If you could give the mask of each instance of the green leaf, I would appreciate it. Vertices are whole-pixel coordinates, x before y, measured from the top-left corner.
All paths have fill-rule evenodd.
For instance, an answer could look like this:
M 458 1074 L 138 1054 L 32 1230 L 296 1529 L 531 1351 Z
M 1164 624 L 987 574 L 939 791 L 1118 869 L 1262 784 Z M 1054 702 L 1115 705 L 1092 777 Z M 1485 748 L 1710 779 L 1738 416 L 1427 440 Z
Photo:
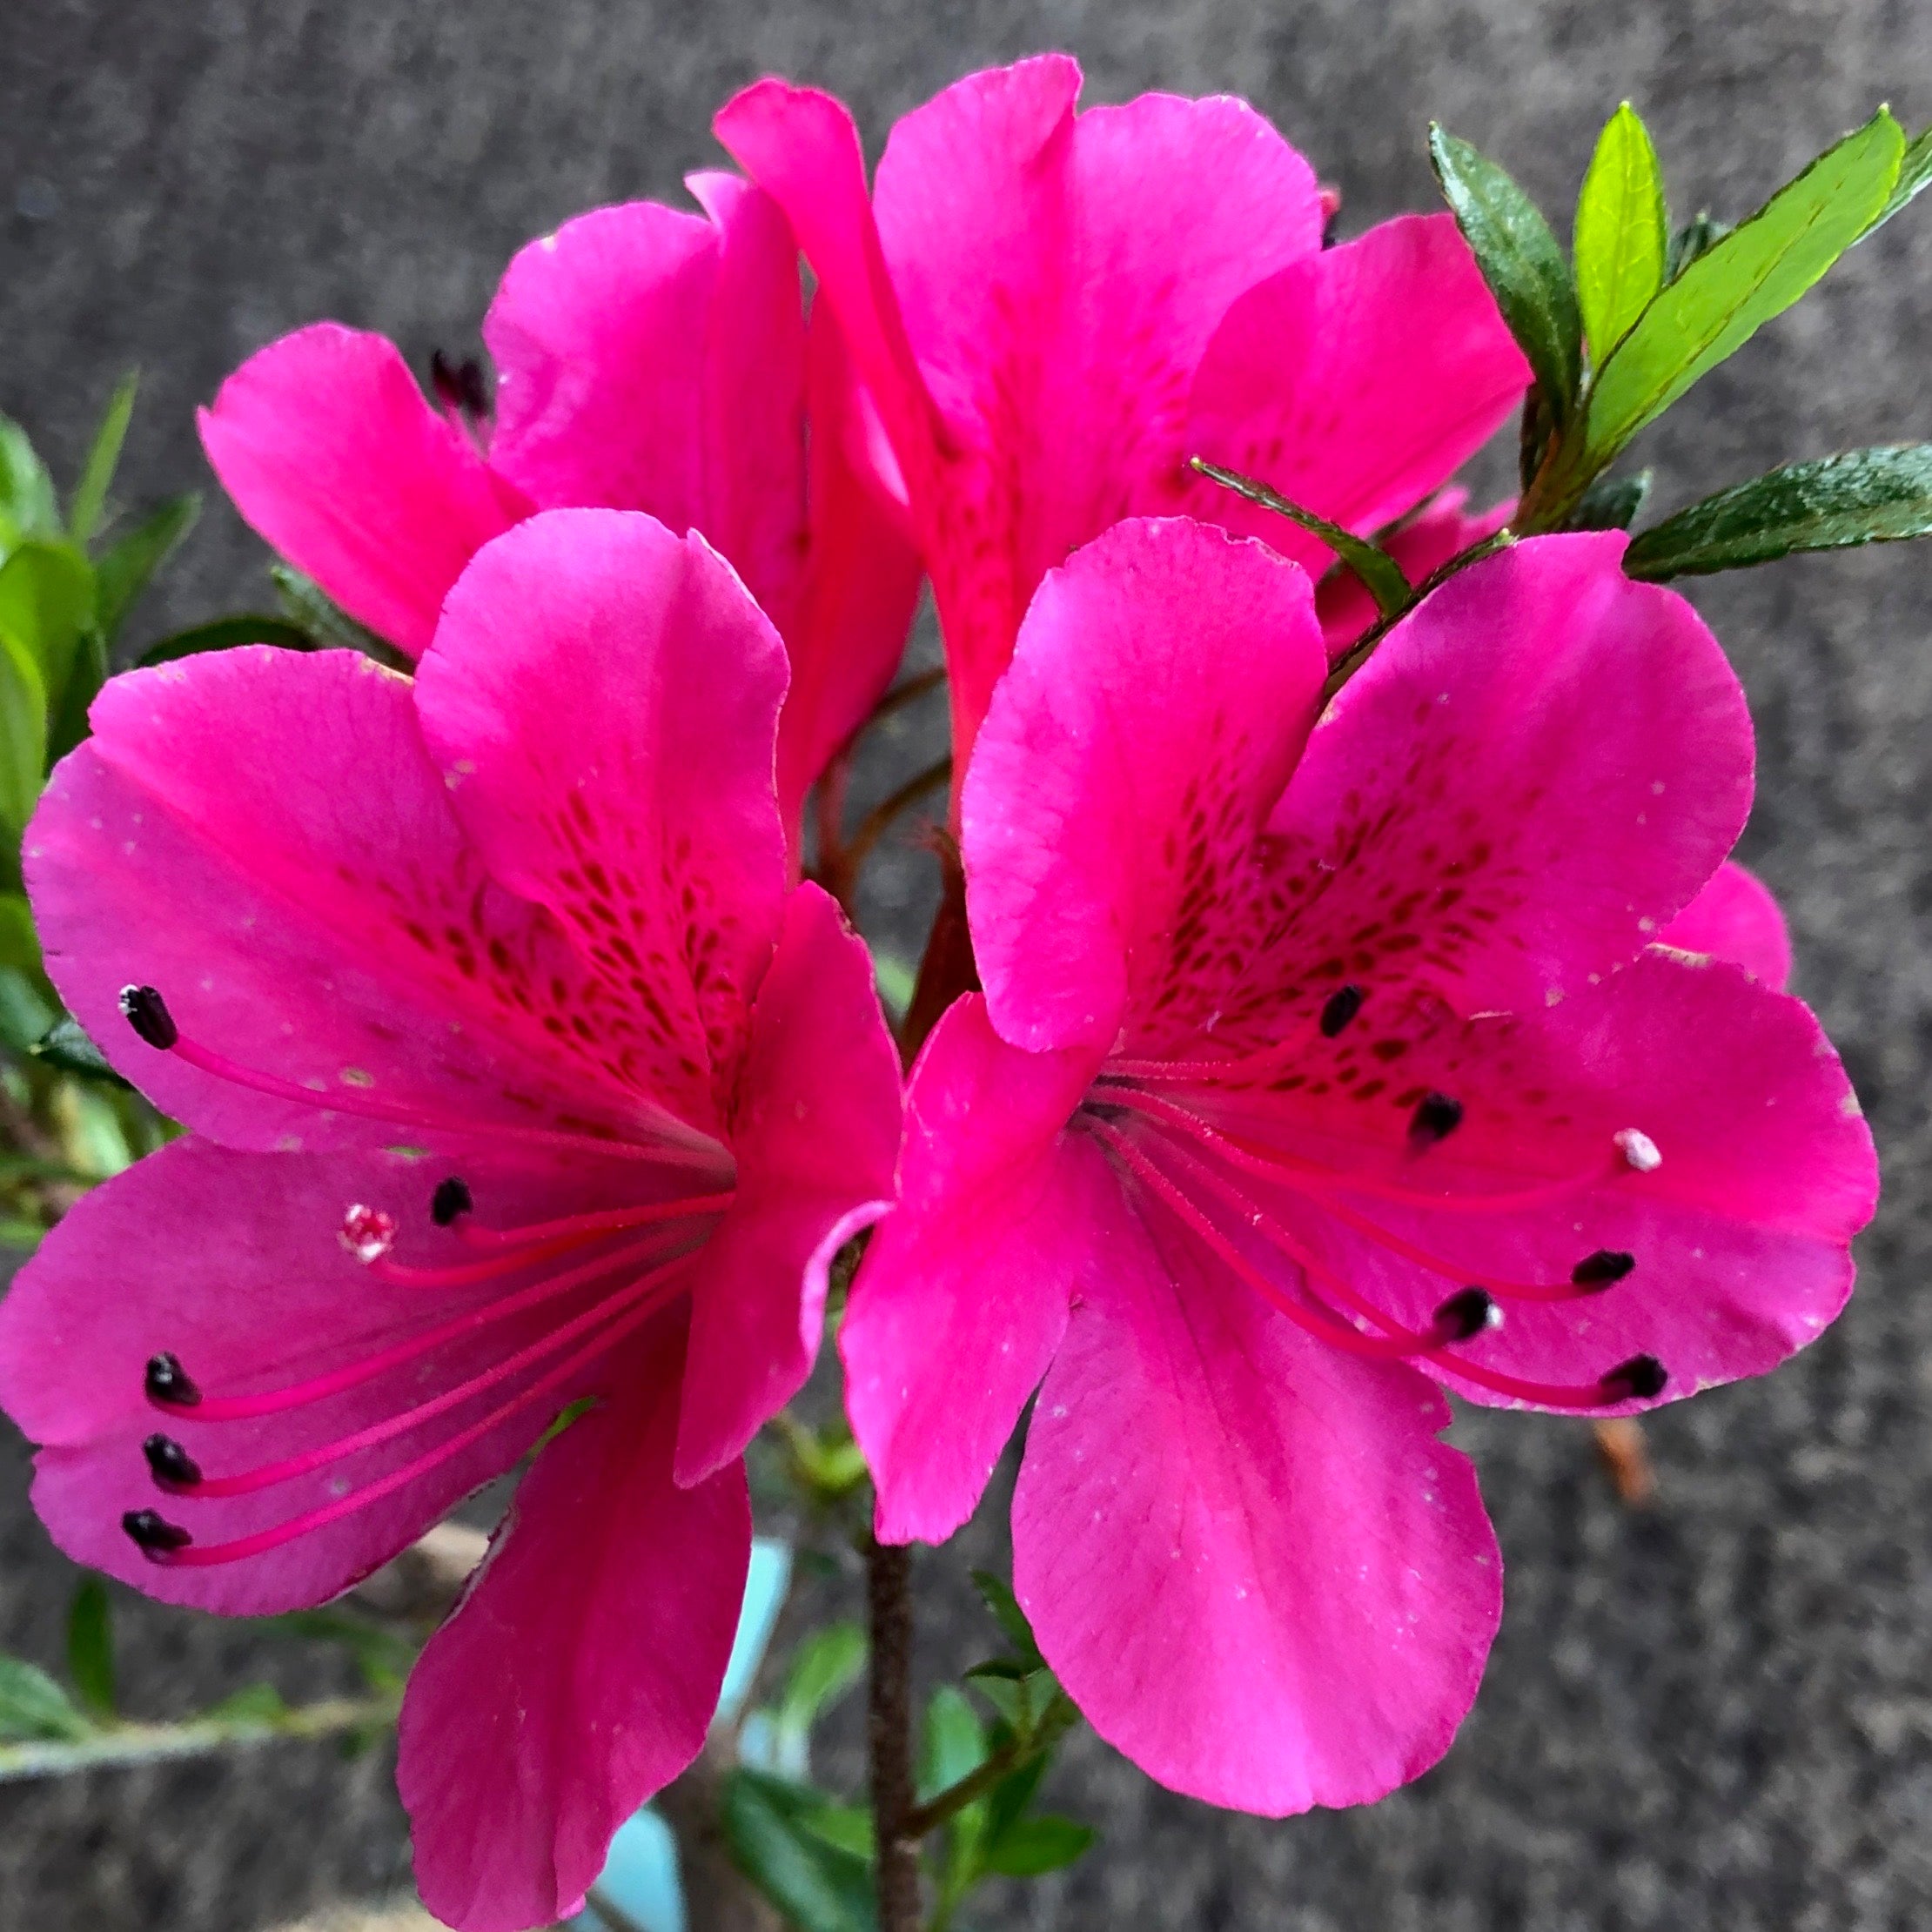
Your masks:
M 74 661 L 58 704 L 50 715 L 48 760 L 50 768 L 89 735 L 91 707 L 109 674 L 105 640 L 99 627 L 91 626 L 81 634 Z
M 1088 1850 L 1097 1836 L 1092 1828 L 1062 1816 L 1050 1815 L 1018 1819 L 985 1849 L 985 1865 L 989 1870 L 1012 1877 L 1033 1877 L 1062 1868 L 1074 1862 Z
M 56 1019 L 57 1009 L 49 997 L 44 977 L 12 966 L 0 967 L 0 1041 L 15 1054 L 30 1055 Z
M 1932 129 L 1926 130 L 1905 151 L 1894 187 L 1882 207 L 1864 231 L 1868 236 L 1912 201 L 1929 184 L 1932 184 Z
M 1507 173 L 1474 148 L 1431 124 L 1431 160 L 1448 204 L 1507 325 L 1551 404 L 1558 428 L 1566 422 L 1575 402 L 1580 374 L 1582 325 L 1568 264 L 1541 213 Z
M 61 523 L 52 480 L 24 432 L 10 419 L 0 415 L 0 511 L 21 535 L 54 537 L 61 535 Z
M 1707 211 L 1700 211 L 1695 218 L 1674 232 L 1667 256 L 1666 283 L 1675 281 L 1684 270 L 1733 231 L 1731 225 L 1712 217 Z
M 98 623 L 106 641 L 111 644 L 127 614 L 159 567 L 191 529 L 200 513 L 201 500 L 198 493 L 191 493 L 167 500 L 108 550 L 97 563 Z
M 966 1698 L 953 1686 L 943 1685 L 934 1693 L 926 1710 L 922 1730 L 917 1796 L 922 1804 L 969 1775 L 984 1761 L 988 1748 L 983 1728 Z
M 860 1805 L 826 1805 L 800 1814 L 799 1822 L 803 1829 L 828 1846 L 870 1864 L 875 1857 L 875 1824 L 869 1808 Z
M 836 1622 L 815 1632 L 801 1645 L 794 1659 L 775 1718 L 780 1731 L 807 1738 L 822 1714 L 850 1691 L 864 1674 L 869 1646 L 864 1630 L 856 1622 Z
M 93 571 L 83 554 L 65 540 L 34 540 L 22 543 L 0 567 L 0 628 L 26 647 L 37 664 L 49 703 L 57 705 L 70 678 L 84 635 L 95 621 L 96 583 Z
M 42 788 L 47 746 L 47 696 L 40 668 L 29 646 L 4 629 L 0 629 L 0 829 L 16 843 L 33 811 Z
M 23 892 L 0 891 L 0 965 L 37 976 L 43 970 L 40 948 L 30 904 Z
M 840 1808 L 828 1807 L 815 1790 L 740 1767 L 725 1777 L 721 1804 L 721 1821 L 728 1849 L 739 1869 L 802 1932 L 876 1932 L 876 1911 L 869 1861 L 836 1846 L 807 1821 Z
M 238 1689 L 203 1713 L 204 1719 L 218 1722 L 272 1723 L 289 1715 L 289 1707 L 279 1692 L 271 1684 L 258 1683 Z
M 1663 285 L 1669 234 L 1660 169 L 1647 129 L 1627 101 L 1603 128 L 1580 192 L 1574 225 L 1575 287 L 1585 333 L 1593 361 L 1600 366 Z
M 1635 538 L 1625 557 L 1628 574 L 1650 581 L 1750 566 L 1791 553 L 1904 540 L 1932 533 L 1932 444 L 1856 451 L 1775 470 L 1696 502 Z
M 354 649 L 391 667 L 407 671 L 410 662 L 403 653 L 338 607 L 313 580 L 278 560 L 268 567 L 289 618 L 320 647 Z
M 103 1579 L 88 1572 L 77 1586 L 70 1606 L 67 1633 L 68 1670 L 82 1704 L 97 1717 L 111 1720 L 117 1708 L 116 1679 L 111 1601 Z
M 974 1667 L 964 1674 L 967 1681 L 1020 1737 L 1030 1736 L 1057 1692 L 1057 1680 L 1050 1670 L 1011 1659 L 1000 1659 Z
M 399 1692 L 418 1656 L 419 1647 L 400 1631 L 346 1607 L 325 1606 L 265 1620 L 265 1627 L 311 1640 L 340 1644 L 348 1651 L 371 1690 Z
M 970 1573 L 974 1585 L 1022 1660 L 1037 1669 L 1044 1665 L 1030 1622 L 1008 1582 L 993 1573 L 976 1568 Z
M 1258 506 L 1285 516 L 1318 538 L 1352 570 L 1370 593 L 1383 617 L 1392 617 L 1405 608 L 1411 599 L 1411 587 L 1396 560 L 1378 547 L 1285 497 L 1266 486 L 1196 457 L 1190 460 L 1192 469 Z
M 150 667 L 205 653 L 258 644 L 304 650 L 315 649 L 315 641 L 305 629 L 278 616 L 247 614 L 217 620 L 173 634 L 148 647 L 133 661 L 138 667 Z
M 1600 468 L 1636 433 L 1766 323 L 1799 299 L 1866 228 L 1890 191 L 1903 148 L 1902 133 L 1888 111 L 1881 110 L 1872 121 L 1831 148 L 1746 221 L 1689 264 L 1654 301 L 1598 373 L 1593 386 L 1587 418 L 1586 465 Z
M 1625 478 L 1600 477 L 1585 493 L 1567 518 L 1566 527 L 1573 530 L 1629 529 L 1647 499 L 1654 473 L 1648 468 Z
M 996 1785 L 989 1797 L 986 1832 L 988 1843 L 996 1843 L 1030 1808 L 1050 1762 L 1050 1753 L 1042 1752 L 1015 1769 Z
M 25 1660 L 0 1654 L 0 1741 L 20 1741 L 42 1740 L 76 1741 L 90 1736 L 95 1727 L 53 1677 Z
M 68 522 L 70 533 L 76 543 L 84 545 L 100 527 L 110 488 L 117 468 L 138 385 L 138 372 L 131 372 L 117 384 L 99 426 L 70 503 Z
M 30 1049 L 34 1056 L 67 1072 L 104 1082 L 131 1090 L 131 1083 L 120 1076 L 85 1031 L 71 1016 L 61 1016 L 45 1030 Z

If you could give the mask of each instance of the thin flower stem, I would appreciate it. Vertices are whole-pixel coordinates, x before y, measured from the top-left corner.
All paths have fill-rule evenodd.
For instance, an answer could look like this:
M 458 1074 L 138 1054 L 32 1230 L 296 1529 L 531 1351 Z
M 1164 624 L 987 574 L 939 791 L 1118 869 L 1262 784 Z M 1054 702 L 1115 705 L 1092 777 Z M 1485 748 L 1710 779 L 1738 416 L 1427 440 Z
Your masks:
M 1017 1739 L 987 1759 L 976 1770 L 914 1809 L 906 1817 L 903 1828 L 908 1837 L 918 1841 L 992 1790 L 1009 1775 L 1045 1753 L 1079 1720 L 1077 1709 L 1063 1692 L 1057 1692 L 1037 1723 L 1024 1739 Z
M 909 1069 L 929 1034 L 948 1008 L 961 995 L 977 989 L 979 984 L 967 915 L 964 876 L 956 846 L 943 835 L 935 836 L 944 873 L 943 896 L 927 943 L 912 996 L 899 1032 L 902 1063 Z
M 208 1715 L 174 1724 L 126 1724 L 104 1727 L 94 1735 L 71 1740 L 34 1741 L 0 1746 L 0 1783 L 106 1767 L 127 1767 L 292 1739 L 305 1740 L 387 1726 L 395 1721 L 399 1700 L 387 1694 L 366 1698 L 327 1700 L 280 1712 Z
M 841 859 L 847 880 L 855 882 L 857 874 L 878 840 L 901 814 L 928 793 L 950 782 L 954 762 L 949 753 L 907 781 L 867 814 L 846 845 Z
M 917 1835 L 908 1830 L 908 1821 L 914 1815 L 910 1672 L 913 1624 L 909 1550 L 869 1539 L 866 1546 L 870 1645 L 869 1734 L 871 1793 L 877 1857 L 877 1911 L 879 1932 L 920 1932 L 921 1909 Z

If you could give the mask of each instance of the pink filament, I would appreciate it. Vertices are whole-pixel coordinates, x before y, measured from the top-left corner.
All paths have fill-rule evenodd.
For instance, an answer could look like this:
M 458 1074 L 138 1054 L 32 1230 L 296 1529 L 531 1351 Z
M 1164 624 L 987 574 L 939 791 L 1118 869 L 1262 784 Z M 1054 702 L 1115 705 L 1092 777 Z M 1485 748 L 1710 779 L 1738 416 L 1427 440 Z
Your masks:
M 588 1236 L 626 1230 L 670 1219 L 725 1212 L 735 1200 L 735 1189 L 688 1197 L 648 1206 L 590 1212 L 517 1228 L 500 1229 L 475 1225 L 466 1214 L 460 1218 L 456 1231 L 465 1244 L 480 1248 L 496 1248 L 548 1241 L 571 1236 Z

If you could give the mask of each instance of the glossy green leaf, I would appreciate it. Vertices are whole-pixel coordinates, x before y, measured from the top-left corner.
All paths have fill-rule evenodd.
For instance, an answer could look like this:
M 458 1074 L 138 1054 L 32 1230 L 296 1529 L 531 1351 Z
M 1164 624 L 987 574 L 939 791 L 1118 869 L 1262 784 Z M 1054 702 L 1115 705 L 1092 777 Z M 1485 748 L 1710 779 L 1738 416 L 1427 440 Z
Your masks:
M 1863 233 L 1869 235 L 1915 198 L 1932 181 L 1932 129 L 1926 130 L 1906 149 L 1894 186 L 1886 202 Z
M 82 1705 L 97 1717 L 112 1719 L 117 1704 L 111 1600 L 103 1578 L 88 1572 L 77 1586 L 70 1609 L 67 1633 L 67 1667 Z
M 90 626 L 81 635 L 59 703 L 50 711 L 48 761 L 50 768 L 89 735 L 91 707 L 110 673 L 105 641 L 98 626 Z
M 971 1572 L 971 1581 L 1022 1660 L 1039 1668 L 1043 1663 L 1030 1622 L 1016 1600 L 1010 1585 L 995 1573 L 976 1568 Z
M 89 1036 L 71 1016 L 60 1016 L 46 1028 L 30 1049 L 35 1056 L 67 1072 L 131 1090 L 131 1083 L 117 1072 Z
M 9 419 L 0 415 L 0 511 L 20 535 L 54 537 L 61 535 L 62 527 L 52 480 L 23 429 Z
M 139 667 L 149 667 L 206 653 L 258 644 L 301 650 L 315 649 L 317 642 L 304 628 L 282 618 L 263 614 L 245 614 L 211 621 L 171 634 L 146 647 L 133 661 Z
M 1582 325 L 1568 263 L 1540 212 L 1506 171 L 1472 146 L 1431 124 L 1431 158 L 1444 194 L 1503 316 L 1552 406 L 1558 426 L 1566 422 L 1576 397 L 1580 372 Z
M 117 469 L 133 406 L 138 382 L 138 373 L 130 372 L 117 386 L 98 427 L 70 504 L 67 526 L 74 542 L 85 545 L 100 527 L 111 483 Z
M 1579 198 L 1573 238 L 1576 293 L 1592 359 L 1600 366 L 1623 339 L 1664 284 L 1669 234 L 1661 173 L 1647 129 L 1627 101 L 1602 131 Z
M 41 671 L 29 647 L 4 629 L 0 629 L 0 832 L 17 842 L 33 810 L 42 788 L 47 744 L 47 698 Z
M 1897 175 L 1904 142 L 1897 124 L 1883 109 L 1871 122 L 1828 151 L 1750 218 L 1689 264 L 1654 301 L 1595 377 L 1587 413 L 1587 461 L 1593 468 L 1605 463 L 1636 433 L 1766 323 L 1799 299 L 1864 230 L 1886 198 Z
M 1628 574 L 1653 581 L 1750 566 L 1791 553 L 1905 540 L 1932 533 L 1932 444 L 1856 451 L 1778 469 L 1694 503 L 1635 538 L 1625 557 Z
M 1628 530 L 1647 499 L 1654 473 L 1647 468 L 1627 477 L 1600 477 L 1585 493 L 1567 518 L 1566 527 L 1573 530 Z
M 90 1720 L 77 1708 L 64 1688 L 45 1672 L 22 1659 L 0 1654 L 0 1740 L 10 1742 L 39 1740 L 74 1741 L 89 1736 L 94 1728 Z
M 856 1622 L 834 1622 L 809 1635 L 796 1652 L 775 1715 L 779 1730 L 805 1737 L 822 1714 L 856 1686 L 864 1674 L 869 1647 L 865 1632 Z
M 313 580 L 280 561 L 270 564 L 269 571 L 290 620 L 306 633 L 319 647 L 355 649 L 392 667 L 407 670 L 410 663 L 406 654 L 338 607 Z
M 165 500 L 105 552 L 97 562 L 98 626 L 111 645 L 132 607 L 168 555 L 186 536 L 199 516 L 201 501 L 198 493 L 191 493 Z
M 1090 1848 L 1097 1836 L 1092 1828 L 1062 1816 L 1047 1815 L 1020 1818 L 985 1849 L 985 1868 L 1010 1877 L 1033 1877 L 1062 1868 L 1074 1862 Z
M 725 1778 L 721 1804 L 721 1821 L 729 1855 L 748 1881 L 802 1932 L 876 1932 L 876 1909 L 869 1862 L 833 1843 L 805 1821 L 832 1809 L 815 1790 L 741 1767 Z
M 64 540 L 36 539 L 22 543 L 0 567 L 0 628 L 30 650 L 38 666 L 49 703 L 57 703 L 66 689 L 84 635 L 95 620 L 96 585 L 94 572 L 81 552 Z

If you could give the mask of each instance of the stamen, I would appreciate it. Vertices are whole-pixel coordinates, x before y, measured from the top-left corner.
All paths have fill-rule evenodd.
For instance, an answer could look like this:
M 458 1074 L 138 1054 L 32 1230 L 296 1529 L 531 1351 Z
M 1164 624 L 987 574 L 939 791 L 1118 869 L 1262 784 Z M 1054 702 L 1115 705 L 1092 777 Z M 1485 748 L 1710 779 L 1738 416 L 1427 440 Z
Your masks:
M 483 1227 L 466 1223 L 459 1231 L 463 1241 L 477 1248 L 521 1245 L 572 1236 L 586 1237 L 725 1211 L 735 1200 L 735 1190 L 724 1190 L 712 1194 L 683 1197 L 647 1206 L 594 1211 L 525 1226 L 503 1229 Z
M 1655 1357 L 1639 1356 L 1606 1372 L 1595 1383 L 1581 1386 L 1552 1384 L 1522 1379 L 1477 1365 L 1462 1358 L 1455 1358 L 1447 1365 L 1452 1373 L 1504 1395 L 1550 1408 L 1581 1410 L 1617 1405 L 1632 1399 L 1648 1400 L 1660 1393 L 1668 1382 L 1667 1373 Z
M 1479 1287 L 1468 1287 L 1446 1300 L 1435 1311 L 1433 1319 L 1437 1328 L 1454 1342 L 1464 1342 L 1502 1324 L 1502 1310 L 1491 1296 Z
M 164 1407 L 195 1407 L 202 1402 L 200 1390 L 185 1372 L 176 1355 L 164 1351 L 149 1358 L 144 1372 L 144 1392 L 149 1401 Z
M 1613 1143 L 1631 1169 L 1642 1174 L 1654 1171 L 1661 1164 L 1662 1156 L 1655 1143 L 1646 1133 L 1634 1128 L 1625 1128 L 1613 1135 Z
M 1322 1009 L 1318 1023 L 1318 1030 L 1324 1037 L 1332 1039 L 1338 1036 L 1360 1010 L 1366 998 L 1366 989 L 1357 984 L 1347 983 L 1328 997 Z
M 225 1543 L 195 1546 L 186 1533 L 147 1512 L 133 1513 L 123 1524 L 155 1560 L 191 1566 L 214 1566 L 257 1555 L 325 1527 L 419 1480 L 462 1452 L 515 1412 L 571 1379 L 600 1355 L 609 1352 L 656 1311 L 656 1305 L 647 1298 L 522 1391 L 419 1458 L 361 1488 L 281 1524 Z M 150 1544 L 132 1526 L 135 1515 L 149 1518 L 167 1540 Z
M 149 1045 L 163 1051 L 175 1048 L 179 1038 L 178 1029 L 159 992 L 154 987 L 131 984 L 122 988 L 118 996 L 119 1010 L 140 1038 Z
M 440 1182 L 433 1192 L 431 1208 L 432 1221 L 436 1226 L 447 1228 L 461 1216 L 470 1213 L 473 1208 L 473 1200 L 469 1187 L 460 1177 L 451 1176 Z
M 147 1437 L 143 1445 L 144 1454 L 157 1483 L 170 1490 L 191 1489 L 203 1480 L 199 1466 L 179 1443 L 164 1434 L 158 1433 Z
M 198 1470 L 192 1480 L 196 1495 L 205 1498 L 235 1496 L 276 1486 L 395 1439 L 485 1392 L 563 1347 L 587 1331 L 608 1323 L 647 1299 L 652 1307 L 661 1307 L 667 1298 L 663 1290 L 677 1285 L 675 1278 L 695 1257 L 694 1252 L 678 1257 L 644 1273 L 618 1294 L 607 1298 L 500 1362 L 438 1396 L 352 1434 L 280 1461 L 225 1476 L 202 1477 Z
M 164 1562 L 178 1560 L 178 1553 L 193 1542 L 190 1532 L 169 1522 L 151 1508 L 126 1512 L 122 1518 L 122 1527 L 151 1561 Z
M 1600 1291 L 1627 1277 L 1635 1267 L 1635 1258 L 1627 1252 L 1600 1249 L 1580 1261 L 1572 1271 L 1571 1279 L 1573 1284 L 1592 1291 Z
M 642 1258 L 650 1244 L 642 1241 L 615 1251 L 477 1309 L 447 1319 L 388 1349 L 297 1385 L 255 1395 L 207 1399 L 196 1392 L 197 1420 L 212 1422 L 250 1419 L 279 1412 L 336 1395 L 441 1347 L 443 1344 L 560 1296 L 588 1281 Z M 149 1365 L 149 1394 L 165 1406 L 177 1406 L 175 1399 L 153 1395 L 155 1362 Z
M 1408 1137 L 1412 1145 L 1419 1150 L 1431 1146 L 1446 1137 L 1460 1123 L 1464 1116 L 1464 1107 L 1460 1102 L 1445 1094 L 1432 1091 L 1418 1104 L 1411 1120 Z
M 1622 1392 L 1613 1399 L 1650 1400 L 1661 1394 L 1668 1381 L 1667 1372 L 1657 1358 L 1646 1354 L 1633 1357 L 1607 1373 L 1601 1379 L 1606 1391 L 1617 1390 Z
M 345 1211 L 339 1238 L 344 1246 L 359 1263 L 372 1265 L 392 1248 L 398 1231 L 394 1218 L 383 1211 L 358 1204 L 351 1205 Z

